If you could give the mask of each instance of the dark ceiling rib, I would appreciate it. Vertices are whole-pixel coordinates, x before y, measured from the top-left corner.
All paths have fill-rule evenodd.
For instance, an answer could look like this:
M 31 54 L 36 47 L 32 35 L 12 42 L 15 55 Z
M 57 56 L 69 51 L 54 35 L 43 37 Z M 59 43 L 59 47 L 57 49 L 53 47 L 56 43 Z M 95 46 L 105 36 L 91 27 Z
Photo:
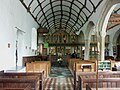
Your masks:
M 62 4 L 62 1 L 66 1 L 72 3 L 70 1 L 66 0 L 60 0 Z M 48 5 L 49 5 L 49 3 L 43 7 L 43 9 Z M 61 5 L 56 5 L 56 6 L 60 6 Z M 56 2 L 58 1 L 54 1 L 52 2 Z M 41 16 L 39 19 L 40 21 Z M 75 5 L 74 2 L 73 4 Z M 75 0 L 73 0 L 73 1 L 74 1 Z M 43 0 L 43 2 L 44 2 L 44 1 Z M 64 6 L 65 6 L 65 5 L 64 4 Z M 71 9 L 72 9 L 72 8 L 71 7 Z M 61 11 L 62 11 L 62 10 L 61 9 Z M 76 10 L 76 12 L 77 12 L 77 11 Z M 45 11 L 45 13 L 46 13 L 46 12 Z M 84 12 L 83 11 L 83 13 L 84 13 Z M 62 13 L 62 15 L 63 15 L 63 14 Z M 55 6 L 54 6 L 54 7 L 55 7 Z
M 89 0 L 93 7 L 93 11 L 92 12 L 86 7 L 87 1 L 88 0 L 85 0 L 84 4 L 83 5 L 80 1 L 76 1 L 79 3 L 84 6 L 81 7 L 83 8 L 79 8 L 79 6 L 75 5 L 80 9 L 80 10 L 78 14 L 78 16 L 79 17 L 81 12 L 85 7 L 90 14 L 89 16 L 86 16 L 86 21 L 83 22 L 85 23 L 82 23 L 81 27 L 79 29 L 87 22 L 89 18 L 92 14 L 91 14 L 96 8 L 92 2 L 93 1 Z M 77 19 L 74 25 L 73 26 L 73 27 L 77 24 L 78 20 L 78 18 Z M 77 30 L 76 29 L 76 31 L 77 31 Z
M 60 20 L 60 18 L 57 18 L 56 21 Z M 51 21 L 49 22 L 49 24 L 54 23 Z M 72 23 L 74 24 L 74 22 L 70 21 Z M 64 21 L 66 18 L 63 18 Z M 73 26 L 71 25 L 71 26 Z M 57 22 L 56 22 L 57 23 Z M 58 22 L 59 23 L 59 22 Z M 51 27 L 51 26 L 50 26 Z M 71 28 L 72 28 L 72 27 Z
M 61 18 L 60 17 L 55 19 L 56 21 Z M 70 23 L 74 24 L 74 22 L 73 21 L 70 21 Z M 67 19 L 65 18 L 62 19 L 66 21 Z M 49 23 L 52 23 L 52 21 L 49 21 Z M 59 15 L 58 15 L 59 16 Z M 73 19 L 74 20 L 74 19 Z
M 87 0 L 85 0 L 84 5 L 83 4 L 82 8 L 80 8 L 77 19 L 76 20 L 73 26 L 72 25 L 72 29 L 78 22 L 80 14 L 84 7 L 86 7 L 86 4 Z M 71 30 L 70 33 L 72 30 L 71 28 Z M 83 24 L 83 23 L 82 22 L 82 24 Z M 76 29 L 76 31 L 77 31 L 77 30 Z
M 28 9 L 28 8 L 24 2 L 22 1 L 24 0 L 19 0 L 25 8 L 27 11 L 28 13 L 29 11 L 29 13 L 37 23 L 40 27 L 41 26 L 37 20 L 34 16 L 30 11 L 30 9 Z
M 93 4 L 95 3 L 91 0 L 84 0 L 84 2 L 81 2 L 81 0 L 45 0 L 39 1 L 41 0 L 36 0 L 38 4 L 39 5 L 36 5 L 33 9 L 32 5 L 35 0 L 30 0 L 30 1 L 28 0 L 28 2 L 30 2 L 25 4 L 24 0 L 19 0 L 29 13 L 34 19 L 40 27 L 45 27 L 50 30 L 48 31 L 51 32 L 55 31 L 54 29 L 58 30 L 58 28 L 55 27 L 59 27 L 59 30 L 60 29 L 64 28 L 67 32 L 72 33 L 73 33 L 78 30 L 80 30 L 81 26 L 82 28 L 83 26 L 88 20 L 91 16 L 96 10 L 98 6 L 102 3 L 103 0 L 100 0 L 96 3 L 98 4 Z M 90 8 L 88 7 L 88 3 L 91 4 L 93 9 L 91 11 Z M 30 9 L 32 10 L 34 11 L 30 11 Z M 39 9 L 40 6 L 40 11 Z M 36 10 L 36 14 L 35 12 Z M 59 19 L 59 23 L 58 21 Z M 35 3 L 34 4 L 35 6 Z M 67 4 L 64 4 L 65 3 Z
M 85 24 L 92 15 L 96 10 L 98 6 L 102 3 L 103 0 L 100 0 L 96 6 L 95 5 L 95 9 L 94 7 L 93 10 L 89 16 L 88 16 L 86 21 L 79 29 Z
M 45 23 L 41 24 L 41 26 L 45 26 L 43 25 L 47 23 L 45 21 L 41 21 Z M 72 18 L 70 18 L 74 21 L 73 23 L 76 21 Z M 80 26 L 81 26 L 80 23 L 76 23 Z M 53 17 L 49 17 L 48 20 L 49 22 L 49 18 L 50 19 Z M 76 16 L 72 13 L 76 18 L 78 16 Z M 80 22 L 83 22 L 80 20 L 79 18 Z M 58 16 L 60 15 L 55 15 Z M 57 12 L 59 12 L 58 10 Z M 66 12 L 68 12 L 67 10 Z M 64 16 L 66 16 L 65 14 Z M 70 20 L 69 22 L 71 22 Z M 69 16 L 68 15 L 68 17 L 69 17 Z M 50 20 L 50 22 L 51 22 L 51 21 Z
M 67 29 L 71 30 L 72 27 L 68 24 Z M 58 29 L 58 25 L 60 25 L 60 23 L 56 23 L 56 27 L 54 28 Z M 60 29 L 62 30 L 66 30 L 64 29 L 65 23 L 63 23 L 63 24 L 63 28 Z M 52 23 L 51 28 L 51 29 L 55 27 L 54 26 Z M 74 27 L 73 29 L 75 30 L 77 28 Z
M 90 11 L 86 6 L 86 4 L 88 0 L 85 0 L 85 3 L 83 5 L 79 0 L 75 1 L 79 3 L 83 6 L 84 6 L 85 9 L 90 13 L 91 13 L 91 9 Z M 79 6 L 75 4 L 78 8 L 79 8 Z
M 50 33 L 53 33 L 53 31 L 59 31 L 60 29 L 60 28 L 57 28 L 58 27 L 59 27 L 60 24 L 56 25 L 56 30 L 55 28 L 54 30 L 53 27 L 54 29 L 54 25 L 51 29 L 53 29 Z M 66 30 L 65 29 L 61 29 L 61 30 L 61 31 L 66 31 L 66 33 L 68 28 L 69 31 L 70 27 L 69 26 Z M 64 25 L 64 24 L 63 23 L 63 25 Z
M 95 11 L 96 7 L 95 6 L 91 0 L 89 0 L 93 7 L 93 11 Z
M 85 6 L 87 1 L 85 1 L 85 4 L 82 4 L 80 1 L 79 3 L 84 6 L 84 9 L 85 7 L 88 11 L 89 12 L 91 13 L 89 9 Z M 82 25 L 81 28 L 86 21 L 87 22 L 87 21 L 90 16 L 89 14 L 88 18 L 85 14 L 86 17 L 86 20 L 84 23 L 81 21 L 82 23 Z M 74 5 L 76 5 L 80 10 L 79 5 L 78 7 L 75 3 Z M 48 5 L 48 3 L 46 6 L 45 5 L 43 9 Z M 69 10 L 74 10 L 72 8 Z M 82 13 L 86 14 L 84 12 Z M 81 15 L 80 16 L 83 18 Z M 71 5 L 70 7 L 72 7 Z M 73 1 L 74 1 L 75 0 L 73 0 Z M 54 2 L 55 2 L 55 1 L 54 0 Z M 73 5 L 73 2 L 72 3 Z M 57 4 L 57 6 L 58 6 L 58 5 Z M 55 7 L 55 6 L 54 5 L 54 7 Z M 93 8 L 93 10 L 94 10 L 94 9 Z M 81 9 L 81 11 L 82 11 L 82 10 Z M 46 13 L 47 13 L 47 12 L 46 11 Z M 70 17 L 71 17 L 71 16 L 70 15 Z M 78 17 L 78 16 L 77 15 L 77 17 Z M 69 19 L 68 18 L 68 20 L 69 20 Z M 67 24 L 66 23 L 66 25 L 67 25 Z
M 33 10 L 32 13 L 34 13 L 39 6 L 38 4 Z
M 59 27 L 61 30 L 62 26 L 62 19 L 63 15 L 62 4 L 62 0 L 60 0 L 60 2 L 61 14 L 60 25 Z
M 73 13 L 70 14 L 76 17 L 77 17 L 79 16 L 77 16 Z M 56 11 L 54 11 L 54 14 L 58 12 L 60 12 L 60 10 Z M 64 10 L 62 11 L 68 13 L 70 13 L 68 11 Z M 81 15 L 80 18 L 81 17 L 83 21 L 85 21 L 83 17 Z M 46 16 L 48 17 L 53 13 L 51 13 Z M 48 9 L 45 13 L 46 13 L 50 10 L 52 9 Z M 77 10 L 76 12 L 73 8 L 72 10 L 77 13 Z M 54 8 L 58 6 L 59 5 L 55 6 L 54 7 Z M 66 7 L 68 6 L 62 5 Z M 41 15 L 40 19 L 42 17 Z M 43 22 L 43 20 L 40 21 Z M 82 22 L 80 19 L 79 20 Z M 51 16 L 51 18 L 52 18 L 52 17 Z M 71 18 L 72 18 L 72 17 L 71 16 Z M 42 25 L 41 24 L 41 26 L 42 26 Z
M 49 4 L 50 3 L 46 4 L 43 8 L 43 9 L 49 5 Z M 76 12 L 72 7 L 71 10 L 75 11 L 77 14 L 77 10 Z M 83 17 L 80 15 L 80 16 L 83 20 L 84 21 L 85 21 Z M 52 9 L 48 9 L 45 13 L 46 13 L 50 10 Z M 58 6 L 59 6 L 61 5 L 57 5 L 52 8 L 54 8 Z M 86 14 L 82 11 L 85 16 L 86 17 L 87 17 Z M 37 20 L 39 21 L 42 16 Z M 69 6 L 64 5 L 63 6 L 67 7 Z M 79 19 L 82 24 L 83 22 Z M 54 1 L 52 2 L 57 2 L 55 1 Z M 77 7 L 79 8 L 78 5 Z M 83 3 L 82 5 L 84 5 Z M 49 16 L 48 14 L 47 16 Z M 41 22 L 43 22 L 42 20 Z M 74 5 L 75 5 L 75 4 L 74 3 Z M 73 14 L 73 13 L 72 12 L 72 14 Z M 41 26 L 42 26 L 42 25 L 41 24 Z
M 51 27 L 51 23 L 54 23 L 52 21 L 50 22 L 50 27 Z M 60 20 L 60 18 L 57 18 L 56 21 Z M 70 24 L 72 26 L 69 22 L 68 25 Z M 57 24 L 57 22 L 56 23 Z M 64 19 L 65 20 L 65 19 Z M 65 22 L 65 21 L 64 21 Z M 59 23 L 59 22 L 58 22 Z M 71 27 L 72 28 L 72 27 Z
M 54 26 L 55 24 L 55 17 L 52 4 L 52 1 L 50 0 L 50 4 L 53 16 Z M 55 28 L 54 27 L 54 29 L 55 29 Z
M 67 27 L 69 27 L 70 31 L 72 27 L 71 27 L 72 25 L 69 22 Z M 54 28 L 54 24 L 52 22 L 50 24 L 51 29 Z M 56 22 L 56 26 L 59 25 L 59 22 L 58 23 Z M 65 21 L 63 21 L 63 24 L 65 26 Z M 74 30 L 76 29 L 75 27 L 73 28 Z M 60 17 L 59 20 L 60 20 Z M 55 27 L 58 28 L 58 27 Z M 74 28 L 75 28 L 75 29 Z
M 31 1 L 28 6 L 29 9 L 31 4 L 32 4 L 34 0 L 31 0 Z
M 72 7 L 74 0 L 72 0 L 71 4 L 69 8 L 69 18 L 66 23 L 66 27 L 65 27 L 66 29 L 67 25 L 71 18 L 71 15 Z
M 43 25 L 47 23 L 46 22 L 42 20 L 41 22 L 44 23 L 40 25 L 43 26 L 45 26 Z M 71 20 L 75 22 L 75 21 L 71 16 Z M 49 17 L 48 20 L 48 22 L 50 18 L 51 19 L 53 17 Z M 76 17 L 78 17 L 76 15 L 72 14 L 73 15 Z M 55 15 L 58 16 L 60 16 L 60 14 Z M 60 11 L 57 11 L 53 13 L 59 12 Z M 65 15 L 63 16 L 70 17 L 66 15 Z M 79 22 L 78 24 L 81 26 Z M 68 11 L 63 11 L 66 12 Z M 71 22 L 70 20 L 69 22 Z M 49 16 L 49 15 L 48 14 L 48 16 Z M 80 20 L 80 19 L 79 18 L 79 20 Z M 51 21 L 50 20 L 50 22 L 51 22 Z M 82 21 L 81 20 L 81 22 L 82 22 Z
M 100 0 L 96 6 L 95 7 L 94 13 L 96 11 L 97 7 L 101 4 L 103 0 Z
M 50 29 L 48 21 L 43 9 L 42 10 L 42 6 L 39 0 L 37 0 L 38 3 L 44 16 L 46 20 L 49 30 Z
M 120 11 L 120 8 L 118 8 L 118 9 L 113 12 L 116 13 L 119 11 Z
M 49 3 L 47 3 L 44 7 L 40 8 L 43 9 L 39 11 L 39 13 L 43 10 L 49 5 L 51 4 Z M 41 15 L 38 20 L 39 21 L 41 19 L 42 15 Z M 45 2 L 44 0 L 41 4 L 41 6 L 43 2 Z M 46 14 L 46 10 L 44 13 Z M 51 10 L 51 8 L 48 9 Z M 48 10 L 47 9 L 47 11 L 48 11 Z

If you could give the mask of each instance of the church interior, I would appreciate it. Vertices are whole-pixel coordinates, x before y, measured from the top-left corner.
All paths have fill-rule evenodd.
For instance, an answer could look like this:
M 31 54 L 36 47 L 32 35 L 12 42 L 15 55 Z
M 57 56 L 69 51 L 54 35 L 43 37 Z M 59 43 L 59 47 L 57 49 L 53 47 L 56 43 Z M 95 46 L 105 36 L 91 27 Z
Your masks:
M 2 3 L 0 3 L 0 34 L 0 43 L 1 41 L 0 48 L 0 90 L 120 90 L 120 0 L 2 0 Z

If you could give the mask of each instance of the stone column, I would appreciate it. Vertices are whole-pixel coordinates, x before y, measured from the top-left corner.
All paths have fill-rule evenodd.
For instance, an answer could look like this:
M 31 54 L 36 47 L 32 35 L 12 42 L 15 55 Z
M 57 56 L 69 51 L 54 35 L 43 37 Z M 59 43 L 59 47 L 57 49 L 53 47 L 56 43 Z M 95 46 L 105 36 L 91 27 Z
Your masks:
M 101 37 L 100 46 L 100 60 L 103 61 L 104 61 L 104 60 L 105 52 L 104 54 L 105 46 L 105 37 Z
M 84 60 L 89 60 L 89 55 L 90 57 L 89 53 L 90 49 L 90 40 L 88 39 L 86 40 L 85 41 L 85 47 L 84 56 Z

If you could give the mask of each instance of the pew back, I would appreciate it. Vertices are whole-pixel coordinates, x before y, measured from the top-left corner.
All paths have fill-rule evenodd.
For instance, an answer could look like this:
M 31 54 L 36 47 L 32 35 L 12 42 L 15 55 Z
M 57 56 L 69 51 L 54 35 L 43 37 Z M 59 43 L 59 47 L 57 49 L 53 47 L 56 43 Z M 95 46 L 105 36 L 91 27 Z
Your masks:
M 120 88 L 120 78 L 99 78 L 98 81 L 98 88 Z M 85 88 L 87 84 L 92 88 L 96 88 L 96 82 L 97 82 L 95 78 L 93 79 L 94 78 L 90 79 L 82 79 L 83 83 L 82 87 L 83 85 L 83 88 Z
M 5 88 L 9 88 L 8 87 L 13 89 L 13 88 L 17 89 L 15 88 L 23 89 L 24 90 L 23 86 L 24 88 L 26 86 L 28 90 L 30 89 L 27 87 L 32 85 L 32 89 L 33 87 L 36 88 L 38 89 L 36 90 L 42 90 L 43 88 L 44 80 L 43 76 L 44 72 L 38 73 L 29 73 L 19 72 L 21 73 L 15 72 L 17 73 L 13 72 L 15 73 L 9 72 L 2 73 L 4 72 L 0 73 L 0 81 L 5 80 L 2 82 L 0 82 L 0 86 L 1 84 L 2 86 L 1 85 L 0 87 Z M 28 85 L 27 81 L 28 82 L 30 83 L 30 82 L 34 84 L 36 86 L 34 86 L 31 84 Z M 31 78 L 33 81 L 38 81 L 36 82 L 31 82 Z M 11 86 L 6 86 L 6 85 L 10 85 Z M 3 87 L 2 87 L 3 85 L 5 86 Z M 16 85 L 15 87 L 13 86 Z
M 44 71 L 44 77 L 48 77 L 48 76 L 50 73 L 51 65 L 50 61 L 35 61 L 37 62 L 26 63 L 26 72 L 39 72 Z
M 95 72 L 96 70 L 96 61 L 90 60 L 86 60 L 74 59 L 70 59 L 68 63 L 69 63 L 69 68 L 73 74 L 74 70 L 77 72 L 90 72 L 88 71 Z M 84 68 L 84 66 L 87 66 L 88 68 Z M 89 68 L 88 66 L 89 66 L 91 67 Z
M 92 90 L 90 86 L 87 84 L 86 86 L 86 90 Z
M 0 88 L 19 88 L 17 89 L 29 86 L 32 86 L 30 87 L 34 90 L 40 90 L 39 84 L 39 80 L 37 79 L 31 79 L 17 78 L 0 78 Z
M 99 72 L 98 75 L 98 88 L 120 88 L 120 72 L 116 71 L 112 72 Z M 76 86 L 80 88 L 80 86 L 82 86 L 82 88 L 86 88 L 87 83 L 91 88 L 96 88 L 97 83 L 96 85 L 97 80 L 96 82 L 97 78 L 96 80 L 96 73 L 94 72 L 80 72 L 82 73 L 78 73 L 80 74 L 75 76 L 78 76 L 77 80 L 75 79 L 77 83 L 78 81 L 78 86 Z M 80 90 L 82 89 L 78 89 Z

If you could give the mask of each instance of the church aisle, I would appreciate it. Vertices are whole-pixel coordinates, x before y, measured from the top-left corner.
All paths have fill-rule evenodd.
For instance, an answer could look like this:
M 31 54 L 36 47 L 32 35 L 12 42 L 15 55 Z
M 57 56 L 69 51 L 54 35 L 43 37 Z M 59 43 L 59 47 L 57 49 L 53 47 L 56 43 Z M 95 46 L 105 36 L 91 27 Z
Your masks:
M 44 86 L 44 90 L 73 90 L 73 84 L 74 80 L 73 82 L 73 77 L 70 71 L 67 67 L 61 67 L 57 66 L 59 67 L 52 67 L 51 69 L 51 73 L 48 78 L 46 78 Z
M 52 77 L 73 77 L 72 73 L 71 72 L 68 68 L 69 67 L 61 67 L 57 66 L 59 67 L 55 66 L 57 67 L 51 67 L 51 71 L 49 76 Z
M 50 77 L 46 79 L 45 82 L 44 90 L 73 90 L 73 77 Z

